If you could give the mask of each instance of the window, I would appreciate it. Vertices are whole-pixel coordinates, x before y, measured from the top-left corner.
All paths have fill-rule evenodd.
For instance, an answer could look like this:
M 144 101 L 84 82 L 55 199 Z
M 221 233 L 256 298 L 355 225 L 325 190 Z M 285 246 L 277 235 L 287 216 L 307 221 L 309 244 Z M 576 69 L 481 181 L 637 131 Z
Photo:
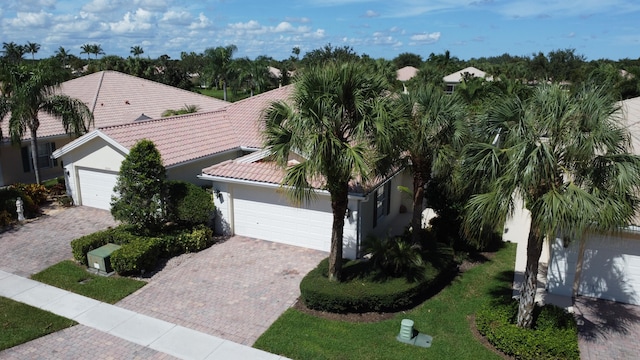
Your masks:
M 43 143 L 38 143 L 38 162 L 40 169 L 47 168 L 51 168 L 57 166 L 57 160 L 51 159 L 51 154 L 55 151 L 56 147 L 54 142 L 47 142 Z M 21 150 L 22 154 L 22 158 L 23 168 L 24 172 L 29 172 L 33 171 L 33 167 L 31 153 L 31 146 L 24 146 Z
M 374 193 L 375 202 L 374 215 L 374 227 L 387 215 L 389 214 L 390 208 L 390 182 L 388 182 L 377 189 Z

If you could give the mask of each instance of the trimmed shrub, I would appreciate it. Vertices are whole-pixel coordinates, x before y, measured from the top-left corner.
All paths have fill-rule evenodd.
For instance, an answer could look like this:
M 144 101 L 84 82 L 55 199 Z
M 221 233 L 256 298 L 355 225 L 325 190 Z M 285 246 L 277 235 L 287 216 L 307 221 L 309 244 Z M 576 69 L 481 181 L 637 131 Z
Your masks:
M 111 264 L 114 270 L 120 275 L 124 275 L 140 273 L 144 270 L 150 270 L 154 268 L 159 257 L 160 253 L 160 241 L 156 238 L 140 237 L 129 243 L 125 244 L 120 248 L 114 251 L 111 255 Z
M 518 305 L 518 301 L 511 301 L 505 304 L 493 302 L 480 309 L 476 315 L 476 324 L 479 332 L 486 337 L 488 341 L 505 354 L 521 359 L 579 359 L 580 357 L 577 340 L 577 326 L 572 315 L 553 305 L 537 306 L 534 312 L 534 324 L 531 330 L 518 327 L 515 323 Z
M 328 259 L 325 259 L 303 279 L 300 285 L 301 297 L 307 307 L 318 310 L 339 313 L 345 313 L 380 312 L 385 311 L 392 312 L 411 308 L 423 300 L 431 288 L 437 286 L 455 272 L 451 256 L 448 267 L 436 268 L 430 263 L 425 263 L 422 275 L 418 281 L 411 281 L 403 277 L 390 277 L 386 274 L 380 272 L 372 262 L 368 261 L 355 260 L 346 262 L 343 267 L 343 275 L 345 279 L 341 282 L 332 282 L 328 280 Z
M 203 250 L 213 245 L 213 231 L 209 228 L 203 225 L 199 225 L 191 229 L 180 229 L 164 235 L 157 240 L 160 248 L 160 257 L 172 257 L 183 253 L 196 252 Z
M 0 210 L 0 227 L 2 227 L 10 225 L 14 220 L 13 216 L 8 212 L 5 210 Z
M 0 189 L 0 211 L 4 210 L 11 215 L 12 218 L 16 221 L 17 217 L 16 201 L 19 196 L 23 201 L 24 217 L 31 218 L 39 214 L 40 210 L 38 205 L 34 202 L 30 196 L 14 186 L 7 187 L 9 188 Z
M 208 191 L 196 185 L 182 181 L 167 181 L 168 194 L 167 205 L 168 220 L 174 222 L 187 226 L 193 226 L 208 223 L 215 209 L 211 195 Z
M 112 243 L 120 245 L 128 243 L 136 240 L 138 236 L 131 234 L 123 225 L 118 227 L 96 232 L 76 239 L 71 242 L 72 252 L 75 260 L 83 265 L 87 265 L 87 253 L 108 243 Z
M 47 201 L 49 192 L 47 188 L 43 185 L 39 184 L 29 184 L 17 183 L 11 186 L 19 190 L 26 196 L 30 198 L 35 204 L 39 206 L 43 204 Z

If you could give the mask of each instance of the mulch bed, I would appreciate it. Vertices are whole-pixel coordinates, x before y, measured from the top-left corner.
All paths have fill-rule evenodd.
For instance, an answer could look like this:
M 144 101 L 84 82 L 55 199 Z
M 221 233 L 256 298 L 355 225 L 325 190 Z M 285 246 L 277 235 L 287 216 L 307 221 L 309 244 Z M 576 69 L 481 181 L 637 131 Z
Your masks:
M 405 312 L 385 313 L 374 312 L 362 313 L 332 313 L 324 311 L 309 309 L 299 298 L 293 306 L 297 311 L 323 319 L 359 323 L 370 323 L 377 322 L 394 318 L 397 314 Z M 471 315 L 467 317 L 469 323 L 469 327 L 474 337 L 485 347 L 490 350 L 503 359 L 508 360 L 513 360 L 514 358 L 503 353 L 494 347 L 477 329 L 475 321 L 475 315 Z M 467 260 L 463 261 L 458 268 L 459 272 L 462 273 L 493 258 L 495 254 L 491 252 L 484 252 L 479 254 L 481 259 L 475 260 Z

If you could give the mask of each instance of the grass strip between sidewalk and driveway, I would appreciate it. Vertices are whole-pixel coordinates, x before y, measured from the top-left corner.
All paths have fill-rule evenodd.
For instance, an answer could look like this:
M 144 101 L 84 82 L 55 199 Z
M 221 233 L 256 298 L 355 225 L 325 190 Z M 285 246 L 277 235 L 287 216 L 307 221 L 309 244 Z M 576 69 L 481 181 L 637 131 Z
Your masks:
M 74 321 L 54 314 L 4 297 L 0 297 L 0 350 L 4 350 L 74 325 L 78 323 Z
M 128 278 L 116 276 L 106 277 L 89 273 L 84 266 L 79 265 L 69 260 L 65 260 L 31 276 L 32 279 L 43 283 L 63 289 L 88 297 L 111 304 L 113 304 L 131 294 L 145 285 L 146 282 Z
M 498 355 L 488 349 L 473 335 L 470 325 L 470 318 L 488 300 L 511 288 L 515 259 L 516 245 L 508 243 L 489 260 L 470 269 L 454 279 L 446 288 L 414 309 L 396 314 L 392 319 L 373 323 L 357 323 L 335 320 L 329 320 L 306 314 L 294 308 L 289 309 L 255 342 L 254 347 L 294 359 L 488 359 L 501 359 Z M 433 336 L 433 342 L 431 348 L 422 348 L 397 342 L 401 319 L 413 319 L 415 330 Z

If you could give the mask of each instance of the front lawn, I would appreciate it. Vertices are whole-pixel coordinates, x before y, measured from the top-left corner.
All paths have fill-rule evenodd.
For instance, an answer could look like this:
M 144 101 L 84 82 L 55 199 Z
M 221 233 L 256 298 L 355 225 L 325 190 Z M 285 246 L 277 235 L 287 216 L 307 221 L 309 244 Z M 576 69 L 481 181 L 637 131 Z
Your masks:
M 75 321 L 51 313 L 4 297 L 0 297 L 0 351 L 32 340 L 77 324 Z
M 507 244 L 504 248 L 498 251 L 492 259 L 465 272 L 439 293 L 414 309 L 395 315 L 393 319 L 374 323 L 356 323 L 334 320 L 328 320 L 309 315 L 293 308 L 286 311 L 255 343 L 254 347 L 295 359 L 496 359 L 501 358 L 483 346 L 471 333 L 469 316 L 473 315 L 487 300 L 497 295 L 496 289 L 510 288 L 512 279 L 516 248 L 516 244 Z M 405 318 L 414 320 L 416 330 L 434 337 L 432 348 L 420 348 L 400 343 L 396 339 L 400 326 L 400 321 Z
M 92 274 L 87 271 L 85 267 L 77 264 L 70 260 L 66 260 L 52 266 L 36 274 L 32 275 L 32 279 L 91 298 L 108 303 L 113 304 L 139 289 L 146 284 L 145 282 L 128 278 L 115 276 L 111 277 L 106 277 Z

